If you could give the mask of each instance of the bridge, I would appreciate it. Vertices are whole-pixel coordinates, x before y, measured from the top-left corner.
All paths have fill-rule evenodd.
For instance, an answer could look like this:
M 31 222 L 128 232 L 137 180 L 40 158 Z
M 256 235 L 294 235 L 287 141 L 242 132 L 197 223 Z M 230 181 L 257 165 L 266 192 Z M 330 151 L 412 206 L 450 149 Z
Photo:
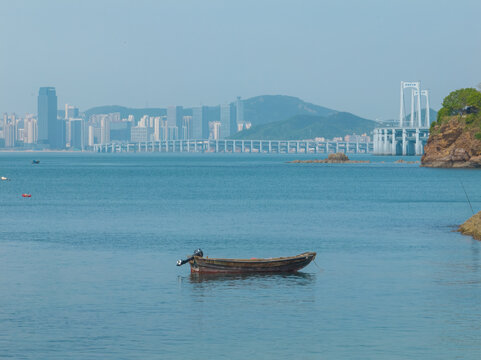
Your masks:
M 373 142 L 373 153 L 379 155 L 422 155 L 424 152 L 424 147 L 429 136 L 429 129 L 425 128 L 420 128 L 392 127 L 390 128 L 378 128 L 374 129 Z
M 427 142 L 429 135 L 430 118 L 429 109 L 429 90 L 421 90 L 421 85 L 419 81 L 415 82 L 411 82 L 401 81 L 400 94 L 400 107 L 399 122 L 398 126 L 392 127 L 384 127 L 374 129 L 373 138 L 373 153 L 376 155 L 423 155 L 424 151 L 424 147 Z M 410 106 L 410 115 L 408 119 L 406 116 L 406 106 L 404 96 L 405 89 L 411 89 Z M 421 108 L 421 97 L 425 97 L 425 113 L 423 119 Z
M 315 154 L 320 153 L 335 153 L 339 152 L 356 154 L 359 153 L 372 153 L 374 144 L 363 142 L 327 141 L 299 140 L 222 140 L 202 139 L 200 140 L 171 140 L 130 143 L 119 143 L 99 144 L 93 145 L 92 150 L 96 152 L 108 153 L 133 152 L 192 153 L 275 153 L 279 154 L 298 153 L 311 153 Z

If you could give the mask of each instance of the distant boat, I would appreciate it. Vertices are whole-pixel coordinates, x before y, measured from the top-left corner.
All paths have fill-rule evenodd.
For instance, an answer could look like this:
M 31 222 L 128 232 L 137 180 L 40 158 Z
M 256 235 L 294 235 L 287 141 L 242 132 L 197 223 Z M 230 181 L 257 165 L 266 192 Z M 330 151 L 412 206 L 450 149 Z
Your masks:
M 188 263 L 190 264 L 192 273 L 272 273 L 295 272 L 307 266 L 316 256 L 316 252 L 306 252 L 295 256 L 287 257 L 256 259 L 235 259 L 213 258 L 204 258 L 203 253 L 201 249 L 197 249 L 193 255 L 184 260 L 177 260 L 177 267 Z
M 32 160 L 32 164 L 39 164 L 40 162 L 40 160 Z
M 11 180 L 9 178 L 2 176 L 1 175 L 0 180 L 5 181 Z
M 23 192 L 22 197 L 27 198 L 29 198 L 33 196 L 30 194 L 24 193 Z

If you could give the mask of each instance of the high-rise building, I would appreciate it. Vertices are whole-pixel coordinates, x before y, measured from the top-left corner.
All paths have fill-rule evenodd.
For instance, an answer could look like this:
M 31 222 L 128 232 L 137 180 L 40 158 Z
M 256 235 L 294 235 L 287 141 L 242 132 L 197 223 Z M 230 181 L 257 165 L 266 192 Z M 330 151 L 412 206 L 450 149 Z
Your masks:
M 65 119 L 78 118 L 79 116 L 79 109 L 74 106 L 67 104 L 65 104 Z
M 233 134 L 237 131 L 237 124 L 235 120 L 236 116 L 236 107 L 232 104 L 221 104 L 220 107 L 220 130 L 219 139 L 223 139 L 227 138 Z
M 159 141 L 162 140 L 161 137 L 161 119 L 160 117 L 156 117 L 154 120 L 154 139 L 155 141 Z
M 5 137 L 5 147 L 14 147 L 15 145 L 15 128 L 13 124 L 7 124 L 6 128 L 4 129 Z
M 178 128 L 177 126 L 173 126 L 171 127 L 167 127 L 167 132 L 166 136 L 167 140 L 172 140 L 179 139 Z
M 183 116 L 182 136 L 183 139 L 192 139 L 192 116 Z
M 4 133 L 4 146 L 7 147 L 13 147 L 15 146 L 16 138 L 16 125 L 14 120 L 16 116 L 12 115 L 9 122 L 8 116 L 6 113 L 4 116 L 3 135 Z
M 142 116 L 137 124 L 137 126 L 142 127 L 148 127 L 149 117 L 147 115 L 143 115 L 145 116 Z
M 37 142 L 37 121 L 33 118 L 28 118 L 24 120 L 24 143 L 31 144 L 33 144 Z
M 130 136 L 132 123 L 128 121 L 121 121 L 119 122 L 111 122 L 110 125 L 110 142 L 120 141 L 123 142 L 127 142 L 130 140 Z M 125 120 L 127 119 L 122 119 Z
M 158 140 L 167 140 L 168 138 L 168 132 L 169 134 L 168 127 L 167 116 L 163 116 L 161 117 L 160 126 L 160 139 Z
M 137 126 L 131 128 L 131 142 L 136 142 L 134 143 L 141 142 L 147 142 L 149 133 L 147 127 Z
M 71 126 L 70 119 L 78 119 L 79 117 L 79 109 L 74 106 L 65 103 L 64 118 L 66 122 L 66 142 L 70 147 L 71 139 Z
M 57 99 L 56 92 L 54 87 L 42 87 L 39 89 L 38 102 L 38 118 L 37 122 L 38 130 L 38 142 L 42 144 L 50 144 L 51 147 L 56 147 L 58 142 L 56 138 L 58 133 L 57 127 L 59 124 L 57 121 Z
M 70 147 L 74 149 L 81 150 L 83 150 L 83 119 L 80 118 L 76 119 L 72 118 L 70 120 Z
M 177 136 L 181 136 L 183 121 L 183 107 L 181 106 L 169 106 L 167 110 L 167 118 L 168 126 L 169 128 L 173 127 L 177 127 L 177 131 L 173 131 L 177 133 Z
M 244 124 L 244 104 L 240 96 L 238 96 L 236 102 L 236 120 L 237 124 Z
M 91 125 L 89 125 L 88 128 L 88 146 L 91 147 L 95 145 L 95 131 L 93 126 Z
M 192 132 L 191 139 L 209 139 L 209 125 L 207 111 L 208 110 L 206 106 L 199 107 L 193 108 L 193 113 L 191 123 Z
M 8 119 L 8 114 L 6 113 L 3 114 L 2 131 L 2 138 L 5 138 L 5 132 L 6 134 L 5 130 L 7 125 Z
M 50 144 L 50 148 L 57 149 L 65 149 L 66 145 L 66 121 L 63 119 L 58 119 L 57 121 L 56 119 L 55 131 L 56 129 L 55 134 L 52 141 L 49 140 Z
M 218 140 L 220 139 L 220 135 L 221 123 L 216 121 L 211 123 L 212 125 L 212 137 L 214 140 Z
M 104 116 L 101 120 L 100 124 L 101 138 L 100 144 L 106 144 L 110 143 L 110 117 L 108 116 Z

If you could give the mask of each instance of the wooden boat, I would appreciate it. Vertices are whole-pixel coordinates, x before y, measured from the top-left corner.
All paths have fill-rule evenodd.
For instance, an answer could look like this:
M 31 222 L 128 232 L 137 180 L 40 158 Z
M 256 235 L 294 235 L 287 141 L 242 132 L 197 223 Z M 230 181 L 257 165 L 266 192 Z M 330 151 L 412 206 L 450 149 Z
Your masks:
M 213 258 L 203 257 L 203 253 L 201 249 L 197 249 L 193 255 L 184 260 L 177 260 L 177 267 L 189 262 L 192 273 L 272 273 L 295 272 L 307 266 L 316 256 L 316 252 L 306 252 L 295 256 L 287 257 L 256 259 L 235 259 Z

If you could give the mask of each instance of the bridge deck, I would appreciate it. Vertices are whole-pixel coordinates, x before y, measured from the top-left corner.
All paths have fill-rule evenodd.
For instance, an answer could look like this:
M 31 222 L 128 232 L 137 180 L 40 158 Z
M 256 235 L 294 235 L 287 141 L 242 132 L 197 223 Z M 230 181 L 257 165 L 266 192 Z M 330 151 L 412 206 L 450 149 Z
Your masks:
M 371 153 L 373 150 L 373 143 L 359 142 L 316 141 L 304 140 L 166 140 L 164 141 L 158 141 L 131 143 L 120 143 L 98 144 L 93 146 L 92 150 L 96 152 L 198 152 L 202 153 L 209 152 L 240 153 L 330 153 L 338 152 L 351 153 Z

